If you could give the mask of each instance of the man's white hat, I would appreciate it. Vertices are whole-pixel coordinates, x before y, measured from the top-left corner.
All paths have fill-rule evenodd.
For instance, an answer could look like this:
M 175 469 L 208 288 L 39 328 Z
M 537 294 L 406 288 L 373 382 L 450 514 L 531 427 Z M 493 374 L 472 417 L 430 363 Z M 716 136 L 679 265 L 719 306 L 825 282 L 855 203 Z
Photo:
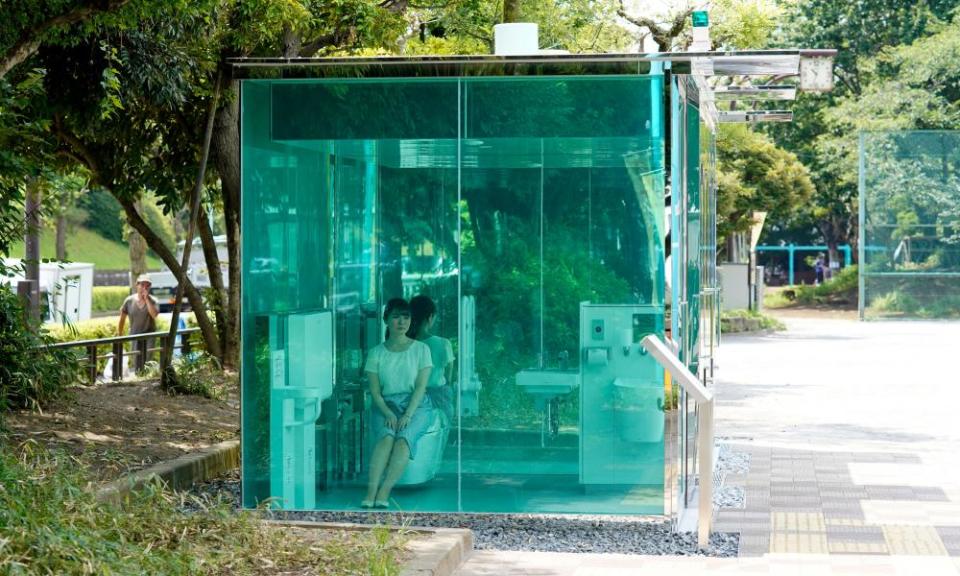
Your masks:
M 149 274 L 142 274 L 137 277 L 136 283 L 140 284 L 138 283 L 144 282 L 152 284 L 152 281 Z

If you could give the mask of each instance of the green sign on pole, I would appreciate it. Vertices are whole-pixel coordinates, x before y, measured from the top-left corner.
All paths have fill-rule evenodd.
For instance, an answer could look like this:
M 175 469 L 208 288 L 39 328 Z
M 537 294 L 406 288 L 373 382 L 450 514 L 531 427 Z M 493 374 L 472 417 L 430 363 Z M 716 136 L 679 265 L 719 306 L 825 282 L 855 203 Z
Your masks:
M 709 25 L 708 11 L 694 11 L 692 14 L 692 23 L 693 27 L 697 28 L 708 27 Z

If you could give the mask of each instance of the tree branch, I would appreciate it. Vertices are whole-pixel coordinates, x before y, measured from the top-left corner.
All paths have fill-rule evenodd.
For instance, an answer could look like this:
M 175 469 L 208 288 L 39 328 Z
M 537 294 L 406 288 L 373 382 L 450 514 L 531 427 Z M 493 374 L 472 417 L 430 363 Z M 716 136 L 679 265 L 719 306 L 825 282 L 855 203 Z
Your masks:
M 93 180 L 98 182 L 103 180 L 102 169 L 96 156 L 78 137 L 68 130 L 64 128 L 62 121 L 59 115 L 54 115 L 54 129 L 57 136 L 66 146 L 63 153 L 77 159 L 80 163 L 85 165 L 90 172 Z
M 130 0 L 86 0 L 80 5 L 67 12 L 50 18 L 22 32 L 17 42 L 5 51 L 0 59 L 0 78 L 4 77 L 8 72 L 34 54 L 39 48 L 43 41 L 43 37 L 46 33 L 55 28 L 72 25 L 89 19 L 96 15 L 118 9 L 127 4 Z
M 687 19 L 694 10 L 689 8 L 674 17 L 670 22 L 670 26 L 666 28 L 661 27 L 656 21 L 648 17 L 632 16 L 628 14 L 623 3 L 623 0 L 619 0 L 620 7 L 617 11 L 618 15 L 637 27 L 648 29 L 660 51 L 670 51 L 673 40 L 682 33 Z

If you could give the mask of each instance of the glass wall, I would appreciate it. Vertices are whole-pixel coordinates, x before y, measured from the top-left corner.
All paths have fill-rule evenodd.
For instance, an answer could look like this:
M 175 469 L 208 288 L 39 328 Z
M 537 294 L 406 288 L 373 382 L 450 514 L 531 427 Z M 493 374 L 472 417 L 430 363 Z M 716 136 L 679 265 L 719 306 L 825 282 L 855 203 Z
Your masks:
M 671 287 L 670 320 L 673 339 L 677 343 L 680 360 L 707 386 L 711 385 L 713 374 L 713 354 L 719 338 L 719 305 L 716 270 L 716 211 L 715 132 L 705 121 L 699 107 L 700 93 L 694 78 L 687 76 L 675 76 L 672 83 L 671 100 L 671 196 L 670 200 L 671 230 Z M 697 439 L 698 405 L 691 395 L 671 386 L 668 399 L 668 430 L 676 434 L 668 447 L 670 475 L 667 488 L 667 498 L 673 513 L 679 513 L 686 507 L 692 505 L 698 470 Z
M 368 80 L 247 80 L 242 89 L 243 267 L 243 502 L 250 507 L 272 497 L 274 506 L 290 509 L 358 509 L 365 496 L 372 461 L 383 434 L 365 367 L 370 350 L 384 341 L 383 309 L 389 298 L 428 295 L 438 307 L 431 333 L 448 341 L 454 361 L 436 361 L 424 403 L 427 409 L 388 506 L 409 511 L 522 512 L 660 514 L 664 512 L 664 381 L 662 369 L 638 345 L 647 333 L 664 334 L 664 143 L 662 75 L 637 76 L 501 77 Z
M 891 131 L 863 133 L 860 142 L 860 246 L 860 318 L 960 318 L 960 161 L 960 133 L 953 131 Z

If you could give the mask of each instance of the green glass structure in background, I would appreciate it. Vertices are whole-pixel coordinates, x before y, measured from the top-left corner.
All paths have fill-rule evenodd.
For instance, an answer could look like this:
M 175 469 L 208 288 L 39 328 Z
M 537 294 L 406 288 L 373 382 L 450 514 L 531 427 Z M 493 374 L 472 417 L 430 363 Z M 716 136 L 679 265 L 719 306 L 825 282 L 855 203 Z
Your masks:
M 382 307 L 391 297 L 429 294 L 439 306 L 434 333 L 450 340 L 457 357 L 447 409 L 435 408 L 429 429 L 393 495 L 396 507 L 408 511 L 664 514 L 666 396 L 662 369 L 638 345 L 646 334 L 664 335 L 666 122 L 664 76 L 652 75 L 245 80 L 242 85 L 243 272 L 242 349 L 243 504 L 250 507 L 272 497 L 274 506 L 287 509 L 355 510 L 363 496 L 372 446 L 371 401 L 363 371 L 366 351 L 383 341 Z M 710 201 L 701 195 L 701 157 L 707 150 L 695 108 L 680 133 L 690 132 L 685 217 L 694 223 L 709 217 Z M 701 273 L 707 241 L 698 224 L 685 252 L 693 314 L 687 313 L 690 364 L 696 371 L 700 333 Z
M 862 133 L 860 140 L 860 234 L 859 250 L 860 274 L 860 318 L 960 318 L 960 176 L 960 133 L 949 131 L 885 131 Z

